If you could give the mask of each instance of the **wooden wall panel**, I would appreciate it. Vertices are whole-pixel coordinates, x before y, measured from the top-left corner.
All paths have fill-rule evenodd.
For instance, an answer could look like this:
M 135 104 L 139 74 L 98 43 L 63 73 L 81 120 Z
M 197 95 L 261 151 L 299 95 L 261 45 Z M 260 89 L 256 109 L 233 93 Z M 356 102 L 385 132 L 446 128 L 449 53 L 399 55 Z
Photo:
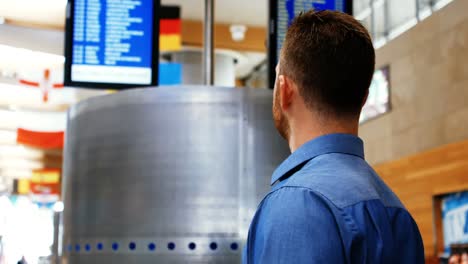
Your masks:
M 434 225 L 433 197 L 442 194 L 461 191 L 468 190 L 468 140 L 447 145 L 397 160 L 380 164 L 374 166 L 375 169 L 382 178 L 394 191 L 400 198 L 403 203 L 413 216 L 419 227 L 423 238 L 426 256 L 430 257 L 437 254 L 435 249 L 436 245 Z
M 230 25 L 224 24 L 216 23 L 214 27 L 214 40 L 216 48 L 225 49 L 230 49 L 240 51 L 245 51 L 266 52 L 266 48 L 267 32 L 266 27 L 247 26 L 247 30 L 245 33 L 245 39 L 241 41 L 233 41 L 230 30 Z M 182 20 L 182 41 L 184 45 L 201 47 L 203 44 L 203 25 L 202 21 Z

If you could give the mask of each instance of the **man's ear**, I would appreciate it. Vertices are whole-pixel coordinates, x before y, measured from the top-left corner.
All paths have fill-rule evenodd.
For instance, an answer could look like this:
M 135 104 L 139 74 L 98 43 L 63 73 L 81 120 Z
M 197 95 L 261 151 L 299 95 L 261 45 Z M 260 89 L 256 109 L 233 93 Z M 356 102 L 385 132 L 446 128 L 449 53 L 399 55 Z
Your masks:
M 285 111 L 289 109 L 293 101 L 295 91 L 294 86 L 292 82 L 288 77 L 284 75 L 280 75 L 279 78 L 279 84 L 280 104 L 283 111 Z

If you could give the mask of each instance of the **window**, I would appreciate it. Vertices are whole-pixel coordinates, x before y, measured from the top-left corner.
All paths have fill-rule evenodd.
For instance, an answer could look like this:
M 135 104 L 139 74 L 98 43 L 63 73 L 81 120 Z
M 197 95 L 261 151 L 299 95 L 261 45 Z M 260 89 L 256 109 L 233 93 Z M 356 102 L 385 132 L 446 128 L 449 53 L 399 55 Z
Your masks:
M 388 41 L 396 37 L 409 29 L 415 25 L 420 21 L 430 16 L 433 12 L 442 8 L 454 0 L 355 0 L 353 3 L 353 9 L 355 17 L 368 29 L 373 39 L 375 47 L 378 48 L 385 44 Z

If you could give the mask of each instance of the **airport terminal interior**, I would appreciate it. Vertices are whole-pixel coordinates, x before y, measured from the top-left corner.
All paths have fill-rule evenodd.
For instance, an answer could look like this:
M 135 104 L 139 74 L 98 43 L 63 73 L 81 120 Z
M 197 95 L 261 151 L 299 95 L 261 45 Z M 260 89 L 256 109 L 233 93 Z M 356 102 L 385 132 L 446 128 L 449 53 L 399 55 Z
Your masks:
M 359 136 L 364 142 L 366 160 L 401 200 L 416 222 L 423 240 L 426 263 L 468 263 L 468 0 L 0 0 L 0 264 L 151 263 L 240 263 L 251 221 L 259 203 L 269 191 L 272 172 L 291 154 L 288 145 L 276 131 L 272 117 L 272 105 L 275 69 L 287 30 L 295 16 L 306 10 L 334 10 L 350 14 L 363 24 L 371 35 L 376 54 L 375 72 L 360 119 Z

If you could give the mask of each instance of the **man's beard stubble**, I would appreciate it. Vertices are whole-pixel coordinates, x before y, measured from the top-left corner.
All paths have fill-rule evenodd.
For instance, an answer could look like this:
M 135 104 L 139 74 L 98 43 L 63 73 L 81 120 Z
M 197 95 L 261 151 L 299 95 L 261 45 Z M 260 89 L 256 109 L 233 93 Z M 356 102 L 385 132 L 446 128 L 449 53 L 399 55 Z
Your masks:
M 280 105 L 280 99 L 279 88 L 275 86 L 275 95 L 274 97 L 272 111 L 274 123 L 277 130 L 282 137 L 287 141 L 289 141 L 289 125 Z

